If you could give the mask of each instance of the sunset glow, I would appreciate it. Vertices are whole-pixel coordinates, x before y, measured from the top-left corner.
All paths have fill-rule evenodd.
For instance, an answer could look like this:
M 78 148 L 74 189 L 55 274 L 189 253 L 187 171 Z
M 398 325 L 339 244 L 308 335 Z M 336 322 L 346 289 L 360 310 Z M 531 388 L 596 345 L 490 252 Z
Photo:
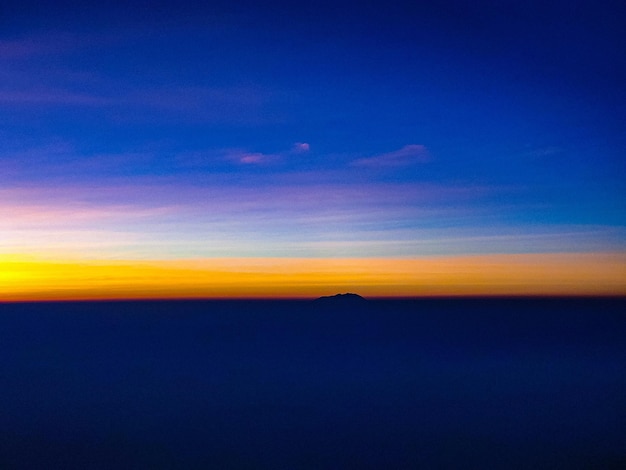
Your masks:
M 626 295 L 626 255 L 606 254 L 500 255 L 411 259 L 222 259 L 169 261 L 114 262 L 110 261 L 57 262 L 13 259 L 0 262 L 1 276 L 0 301 L 49 300 L 171 298 L 305 298 L 347 291 L 356 291 L 370 297 L 419 296 L 531 295 Z

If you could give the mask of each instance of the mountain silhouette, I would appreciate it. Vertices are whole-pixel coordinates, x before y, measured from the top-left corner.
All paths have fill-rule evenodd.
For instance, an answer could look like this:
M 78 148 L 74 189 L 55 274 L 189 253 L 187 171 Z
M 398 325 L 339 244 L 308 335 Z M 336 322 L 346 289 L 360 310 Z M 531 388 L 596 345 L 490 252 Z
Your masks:
M 375 309 L 376 303 L 372 303 L 359 295 L 354 293 L 343 293 L 334 295 L 319 297 L 310 303 L 312 311 L 316 313 L 316 318 L 333 318 L 327 326 L 328 331 L 334 331 L 335 333 L 342 332 L 341 334 L 352 334 L 354 328 L 358 328 L 357 324 L 363 321 L 363 315 L 369 314 Z M 325 316 L 332 313 L 331 317 Z M 315 320 L 324 322 L 325 320 Z
M 314 301 L 317 303 L 321 303 L 329 305 L 352 305 L 365 303 L 366 299 L 361 296 L 357 294 L 351 293 L 345 293 L 343 294 L 338 294 L 330 296 L 324 296 L 319 298 Z

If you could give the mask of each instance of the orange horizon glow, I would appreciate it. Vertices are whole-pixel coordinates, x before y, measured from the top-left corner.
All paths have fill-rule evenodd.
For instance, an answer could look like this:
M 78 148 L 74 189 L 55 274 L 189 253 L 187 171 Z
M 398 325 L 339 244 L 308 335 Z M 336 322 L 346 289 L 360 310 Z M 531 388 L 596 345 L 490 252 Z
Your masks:
M 0 258 L 0 302 L 21 301 L 76 300 L 232 298 L 309 298 L 349 291 L 368 297 L 580 295 L 626 295 L 626 253 L 568 253 L 563 254 L 512 254 L 398 259 L 376 258 L 341 259 L 271 258 L 233 258 L 194 260 L 107 261 L 99 260 L 46 260 L 15 256 Z

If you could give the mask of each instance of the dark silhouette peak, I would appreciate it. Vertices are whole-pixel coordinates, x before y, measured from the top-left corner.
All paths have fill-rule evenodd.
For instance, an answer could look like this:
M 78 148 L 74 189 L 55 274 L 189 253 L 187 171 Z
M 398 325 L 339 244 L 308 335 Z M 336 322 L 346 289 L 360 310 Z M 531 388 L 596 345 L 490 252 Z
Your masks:
M 319 301 L 332 303 L 343 303 L 364 302 L 367 300 L 361 296 L 357 294 L 351 293 L 345 293 L 343 294 L 338 294 L 331 296 L 324 296 L 317 299 L 318 303 Z

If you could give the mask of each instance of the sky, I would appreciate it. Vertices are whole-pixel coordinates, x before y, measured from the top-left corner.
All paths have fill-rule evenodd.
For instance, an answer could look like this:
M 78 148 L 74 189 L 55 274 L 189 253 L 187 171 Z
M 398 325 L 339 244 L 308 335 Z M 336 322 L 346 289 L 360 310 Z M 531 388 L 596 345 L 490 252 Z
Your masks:
M 620 1 L 496 1 L 384 2 L 380 1 L 210 2 L 180 2 L 2 2 L 0 9 L 0 300 L 62 298 L 157 297 L 318 296 L 352 289 L 373 296 L 504 294 L 626 294 L 626 59 L 625 4 Z

